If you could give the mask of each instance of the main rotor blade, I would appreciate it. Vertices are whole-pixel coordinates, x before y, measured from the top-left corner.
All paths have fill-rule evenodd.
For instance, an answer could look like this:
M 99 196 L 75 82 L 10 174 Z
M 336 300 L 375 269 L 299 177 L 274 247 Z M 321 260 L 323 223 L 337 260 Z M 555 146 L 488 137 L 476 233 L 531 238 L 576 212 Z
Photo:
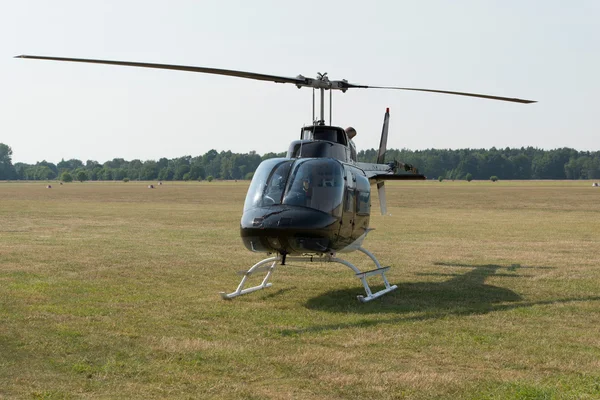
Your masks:
M 437 93 L 457 95 L 513 102 L 524 103 L 535 103 L 536 101 L 472 93 L 401 87 L 371 86 L 352 84 L 345 81 L 338 81 L 330 82 L 327 80 L 305 78 L 301 76 L 295 77 L 287 77 L 234 70 L 178 65 L 148 63 L 121 61 L 56 57 L 52 57 L 29 55 L 19 55 L 14 58 L 21 58 L 60 61 L 127 66 L 160 69 L 174 70 L 203 73 L 238 77 L 250 79 L 280 83 L 289 83 L 297 85 L 299 87 L 305 86 L 329 90 L 346 90 L 352 88 L 366 88 L 387 89 L 416 91 Z
M 521 103 L 528 104 L 532 103 L 536 103 L 537 101 L 521 99 L 517 98 L 511 98 L 496 96 L 481 94 L 462 92 L 448 91 L 428 89 L 414 88 L 397 87 L 375 86 L 357 85 L 348 83 L 348 88 L 370 88 L 383 89 L 402 90 L 413 91 L 428 92 L 446 94 L 474 97 L 481 98 L 504 101 Z
M 213 74 L 231 76 L 280 83 L 305 84 L 305 79 L 278 76 L 241 71 L 202 67 L 161 64 L 134 62 L 90 59 L 69 58 L 59 57 L 50 57 L 30 55 L 19 55 L 14 58 L 20 58 L 46 60 L 74 62 L 113 65 L 138 67 L 160 69 L 174 70 Z

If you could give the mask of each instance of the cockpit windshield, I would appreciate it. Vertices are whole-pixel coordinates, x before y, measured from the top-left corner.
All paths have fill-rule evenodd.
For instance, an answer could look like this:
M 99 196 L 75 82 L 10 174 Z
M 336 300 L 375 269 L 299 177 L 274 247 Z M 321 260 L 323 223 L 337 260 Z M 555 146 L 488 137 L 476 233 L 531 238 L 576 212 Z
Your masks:
M 277 158 L 263 161 L 259 166 L 255 172 L 245 200 L 244 210 L 257 207 L 264 207 L 276 204 L 281 204 L 281 201 L 289 173 L 293 160 Z
M 341 206 L 344 192 L 343 169 L 340 163 L 332 159 L 303 159 L 299 160 L 279 159 L 271 159 L 263 162 L 256 171 L 249 189 L 244 206 L 244 210 L 257 207 L 266 207 L 279 204 L 312 208 L 337 216 L 341 215 Z
M 309 159 L 298 161 L 295 165 L 291 174 L 283 200 L 283 204 L 308 207 L 338 216 L 340 215 L 344 190 L 343 177 L 343 170 L 340 163 L 331 159 Z

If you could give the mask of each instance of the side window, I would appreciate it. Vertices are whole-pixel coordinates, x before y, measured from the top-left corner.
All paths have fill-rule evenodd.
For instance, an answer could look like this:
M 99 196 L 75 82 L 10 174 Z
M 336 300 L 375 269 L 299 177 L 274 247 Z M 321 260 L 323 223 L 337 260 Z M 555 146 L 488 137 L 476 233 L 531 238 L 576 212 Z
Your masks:
M 357 195 L 356 194 L 357 209 L 356 207 L 357 214 L 365 215 L 370 213 L 370 185 L 368 179 L 364 176 L 360 175 L 356 175 L 356 179 Z
M 355 175 L 350 169 L 346 169 L 346 183 L 347 187 L 346 194 L 344 201 L 344 211 L 348 212 L 352 212 L 354 214 L 356 208 L 355 199 L 356 194 L 355 189 L 356 185 L 355 182 L 356 180 Z
M 368 192 L 364 192 L 360 191 L 362 192 L 358 192 L 357 200 L 357 214 L 369 214 L 370 212 L 370 193 Z
M 346 192 L 344 211 L 349 212 L 354 212 L 355 208 L 355 190 L 353 189 L 348 189 Z

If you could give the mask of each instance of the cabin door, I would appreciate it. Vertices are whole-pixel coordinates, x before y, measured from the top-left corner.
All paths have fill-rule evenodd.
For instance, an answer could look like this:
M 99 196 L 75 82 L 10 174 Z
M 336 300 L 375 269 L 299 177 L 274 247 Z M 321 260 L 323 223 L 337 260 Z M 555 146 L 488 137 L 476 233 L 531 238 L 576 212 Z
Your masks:
M 345 189 L 343 209 L 339 234 L 339 241 L 346 246 L 351 244 L 354 241 L 352 240 L 355 221 L 356 203 L 356 179 L 354 173 L 347 169 L 345 179 Z

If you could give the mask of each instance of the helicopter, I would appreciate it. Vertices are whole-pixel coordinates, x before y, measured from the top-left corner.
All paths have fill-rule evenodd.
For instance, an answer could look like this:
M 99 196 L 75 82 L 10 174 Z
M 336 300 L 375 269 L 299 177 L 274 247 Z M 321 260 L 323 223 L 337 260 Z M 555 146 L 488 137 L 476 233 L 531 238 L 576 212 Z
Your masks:
M 269 256 L 242 273 L 243 277 L 236 290 L 230 293 L 220 292 L 223 299 L 229 299 L 273 286 L 270 280 L 277 265 L 285 265 L 287 261 L 337 263 L 348 266 L 362 282 L 366 295 L 357 295 L 359 302 L 368 302 L 396 289 L 397 285 L 391 285 L 385 275 L 390 267 L 383 267 L 375 256 L 362 246 L 367 234 L 374 229 L 369 227 L 371 204 L 371 186 L 376 184 L 382 216 L 387 213 L 385 186 L 386 180 L 426 180 L 413 165 L 396 161 L 385 163 L 390 114 L 388 108 L 385 113 L 376 163 L 359 163 L 352 139 L 357 132 L 352 128 L 343 128 L 331 125 L 332 103 L 332 91 L 338 90 L 344 93 L 350 89 L 386 89 L 438 93 L 528 104 L 536 101 L 472 93 L 404 87 L 359 85 L 343 80 L 330 80 L 326 73 L 318 73 L 316 79 L 302 76 L 288 77 L 233 70 L 191 66 L 108 60 L 20 55 L 15 58 L 102 64 L 173 70 L 222 75 L 272 82 L 293 84 L 298 88 L 313 88 L 313 123 L 301 129 L 300 138 L 291 142 L 285 157 L 264 160 L 255 171 L 246 196 L 240 224 L 240 233 L 243 244 L 252 252 L 265 253 Z M 375 265 L 373 270 L 362 271 L 350 262 L 338 257 L 338 253 L 347 253 L 357 250 L 368 256 Z M 384 288 L 376 292 L 371 291 L 367 278 L 378 275 L 383 279 Z M 266 272 L 261 284 L 245 288 L 248 277 L 259 272 Z M 329 126 L 325 122 L 325 91 L 329 92 Z M 319 117 L 315 119 L 315 89 L 320 93 Z

